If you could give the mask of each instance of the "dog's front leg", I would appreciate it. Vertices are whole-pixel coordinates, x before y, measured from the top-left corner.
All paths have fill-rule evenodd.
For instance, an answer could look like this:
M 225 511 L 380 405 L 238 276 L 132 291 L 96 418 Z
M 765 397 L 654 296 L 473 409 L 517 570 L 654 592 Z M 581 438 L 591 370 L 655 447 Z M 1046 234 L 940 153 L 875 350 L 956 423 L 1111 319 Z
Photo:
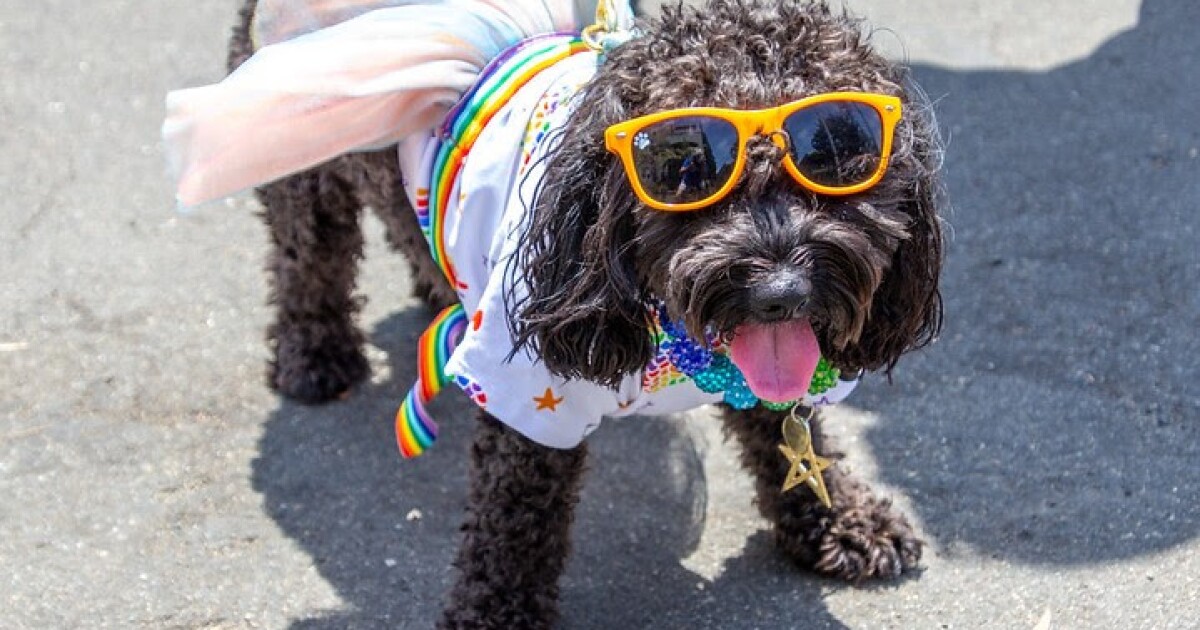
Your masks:
M 736 436 L 742 447 L 742 465 L 755 476 L 757 504 L 761 512 L 774 526 L 776 542 L 784 552 L 802 566 L 823 574 L 854 581 L 870 578 L 893 578 L 915 567 L 921 555 L 922 544 L 903 515 L 894 509 L 889 501 L 876 498 L 868 486 L 850 476 L 838 465 L 824 471 L 824 478 L 833 508 L 823 506 L 808 486 L 803 484 L 785 493 L 780 491 L 790 464 L 777 447 L 781 442 L 781 425 L 786 413 L 757 407 L 746 411 L 722 409 L 726 431 Z M 819 413 L 811 422 L 813 446 L 818 454 L 832 458 L 828 440 L 822 436 Z
M 470 487 L 461 547 L 454 565 L 459 572 L 439 628 L 549 628 L 557 620 L 558 581 L 570 549 L 569 533 L 586 457 L 586 446 L 565 450 L 552 449 L 533 442 L 483 412 L 471 449 Z

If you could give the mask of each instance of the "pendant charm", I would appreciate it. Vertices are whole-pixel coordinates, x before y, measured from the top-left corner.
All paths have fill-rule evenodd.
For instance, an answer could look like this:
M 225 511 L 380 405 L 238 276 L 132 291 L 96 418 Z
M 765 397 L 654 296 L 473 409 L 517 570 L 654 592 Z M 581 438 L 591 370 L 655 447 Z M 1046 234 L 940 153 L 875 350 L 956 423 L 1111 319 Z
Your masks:
M 831 461 L 815 454 L 812 442 L 809 421 L 812 415 L 812 408 L 807 418 L 801 418 L 796 415 L 796 407 L 793 407 L 790 414 L 783 420 L 782 431 L 784 443 L 779 445 L 779 449 L 791 464 L 782 487 L 782 492 L 787 492 L 802 483 L 806 483 L 826 508 L 831 508 L 832 504 L 821 472 L 833 465 Z

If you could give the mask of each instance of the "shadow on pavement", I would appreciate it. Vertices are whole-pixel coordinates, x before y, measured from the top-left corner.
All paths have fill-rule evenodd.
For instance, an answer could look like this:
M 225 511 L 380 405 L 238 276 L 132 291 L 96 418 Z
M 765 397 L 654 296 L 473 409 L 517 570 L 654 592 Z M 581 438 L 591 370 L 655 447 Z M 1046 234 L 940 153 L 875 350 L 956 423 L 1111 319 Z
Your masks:
M 1200 90 L 1200 45 L 1191 32 L 1200 21 L 1200 5 L 1186 0 L 1146 0 L 1137 28 L 1114 38 L 1086 60 L 1047 72 L 960 72 L 918 66 L 917 77 L 937 103 L 941 123 L 951 137 L 946 170 L 954 209 L 946 275 L 947 325 L 941 343 L 903 363 L 892 388 L 873 378 L 850 403 L 882 414 L 866 435 L 883 480 L 910 496 L 930 538 L 951 555 L 965 546 L 1007 561 L 1063 565 L 1110 561 L 1162 551 L 1194 538 L 1200 530 L 1197 363 L 1200 352 L 1200 248 L 1195 215 L 1200 196 L 1200 128 L 1193 103 Z M 295 623 L 302 628 L 430 626 L 446 588 L 464 491 L 469 402 L 447 395 L 434 406 L 445 430 L 437 446 L 416 462 L 400 461 L 389 421 L 412 376 L 411 356 L 429 313 L 411 308 L 382 322 L 371 340 L 391 355 L 392 378 L 359 390 L 346 402 L 311 408 L 286 403 L 268 419 L 252 474 L 268 512 L 311 557 L 351 610 Z M 592 466 L 576 526 L 576 551 L 563 585 L 567 627 L 753 627 L 761 610 L 795 610 L 806 627 L 841 627 L 826 611 L 820 590 L 831 583 L 799 574 L 774 554 L 767 536 L 754 536 L 715 582 L 706 582 L 678 564 L 696 545 L 702 525 L 705 479 L 689 443 L 669 423 L 627 421 L 591 437 Z
M 462 396 L 447 395 L 436 400 L 432 411 L 441 419 L 442 435 L 435 446 L 415 461 L 402 461 L 396 449 L 390 419 L 412 377 L 416 338 L 432 314 L 420 307 L 402 311 L 383 321 L 371 335 L 372 343 L 390 354 L 392 377 L 382 384 L 363 386 L 347 401 L 313 408 L 286 402 L 267 421 L 253 469 L 254 489 L 262 494 L 267 512 L 304 550 L 351 610 L 294 623 L 296 628 L 432 627 L 452 577 L 450 569 L 465 492 L 467 447 L 472 429 L 470 403 Z M 571 628 L 729 628 L 729 611 L 742 611 L 740 620 L 752 628 L 758 614 L 785 606 L 802 611 L 805 622 L 817 628 L 842 627 L 825 612 L 820 595 L 821 581 L 804 577 L 772 552 L 769 539 L 754 539 L 716 582 L 707 582 L 678 563 L 695 548 L 700 536 L 707 492 L 703 472 L 692 443 L 669 422 L 631 420 L 590 437 L 591 465 L 575 528 L 575 552 L 563 582 L 564 625 Z M 413 509 L 420 510 L 420 519 L 408 520 Z
M 955 72 L 919 66 L 916 76 L 934 100 L 950 139 L 947 166 L 953 228 L 944 286 L 947 325 L 941 343 L 901 364 L 896 387 L 869 387 L 850 402 L 885 414 L 868 436 L 884 480 L 909 494 L 929 533 L 949 549 L 960 542 L 997 557 L 1029 563 L 1077 564 L 1115 560 L 1165 550 L 1200 534 L 1200 486 L 1195 483 L 1200 452 L 1200 368 L 1200 238 L 1196 211 L 1200 201 L 1200 120 L 1194 112 L 1200 89 L 1200 46 L 1193 29 L 1200 21 L 1200 4 L 1183 0 L 1146 0 L 1137 27 L 1110 40 L 1086 60 L 1047 72 Z
M 399 457 L 390 420 L 413 371 L 409 358 L 414 355 L 416 336 L 431 316 L 425 309 L 415 308 L 396 314 L 382 323 L 372 336 L 372 343 L 391 352 L 394 373 L 389 382 L 361 386 L 347 401 L 309 408 L 287 401 L 268 419 L 253 468 L 254 489 L 262 494 L 265 509 L 285 533 L 299 544 L 350 610 L 295 623 L 302 628 L 402 627 L 419 619 L 432 620 L 440 609 L 440 594 L 448 585 L 448 568 L 454 547 L 466 473 L 465 450 L 467 433 L 465 423 L 445 422 L 445 437 L 419 461 L 404 463 Z M 465 411 L 468 402 L 446 395 L 437 408 L 444 418 L 448 401 Z M 413 510 L 420 511 L 420 519 L 408 520 Z

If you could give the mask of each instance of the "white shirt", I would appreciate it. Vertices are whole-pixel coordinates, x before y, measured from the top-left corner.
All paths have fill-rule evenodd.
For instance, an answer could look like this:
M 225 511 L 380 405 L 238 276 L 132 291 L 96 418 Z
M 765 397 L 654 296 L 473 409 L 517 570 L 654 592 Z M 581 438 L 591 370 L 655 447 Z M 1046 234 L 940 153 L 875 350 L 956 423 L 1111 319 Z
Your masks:
M 566 122 L 579 89 L 595 75 L 597 58 L 592 52 L 572 55 L 539 73 L 514 94 L 481 131 L 454 184 L 445 216 L 444 246 L 458 276 L 458 295 L 470 321 L 464 337 L 448 361 L 446 372 L 481 408 L 528 438 L 548 447 L 573 448 L 600 425 L 601 418 L 678 412 L 722 400 L 723 394 L 703 392 L 685 375 L 674 368 L 661 350 L 646 370 L 626 376 L 615 389 L 584 380 L 567 380 L 551 374 L 541 361 L 524 349 L 508 359 L 514 344 L 505 310 L 505 294 L 511 289 L 518 299 L 528 293 L 521 280 L 506 272 L 508 259 L 516 253 L 520 231 L 533 205 L 534 194 L 544 170 L 544 155 L 550 146 L 545 129 L 560 129 Z M 406 190 L 415 208 L 424 205 L 439 140 L 431 134 L 401 144 L 401 171 L 417 176 L 406 180 Z M 857 381 L 841 381 L 810 404 L 833 404 L 848 395 Z

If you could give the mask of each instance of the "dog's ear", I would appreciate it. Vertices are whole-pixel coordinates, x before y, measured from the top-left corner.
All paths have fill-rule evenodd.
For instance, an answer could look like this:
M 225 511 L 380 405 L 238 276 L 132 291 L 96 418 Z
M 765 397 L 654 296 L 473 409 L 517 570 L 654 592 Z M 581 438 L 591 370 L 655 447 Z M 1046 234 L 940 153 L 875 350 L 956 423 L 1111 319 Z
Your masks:
M 543 180 L 511 270 L 528 290 L 527 296 L 512 295 L 510 324 L 517 344 L 514 352 L 527 349 L 540 358 L 551 372 L 565 378 L 580 378 L 616 387 L 624 376 L 642 369 L 653 358 L 654 346 L 649 333 L 648 298 L 638 278 L 635 261 L 635 201 L 617 159 L 604 148 L 604 129 L 624 118 L 626 109 L 612 84 L 599 79 L 586 88 L 560 137 L 550 140 L 558 144 L 549 153 Z
M 873 297 L 870 312 L 859 339 L 842 353 L 846 363 L 854 367 L 870 370 L 884 369 L 889 374 L 903 353 L 923 347 L 936 338 L 942 326 L 942 300 L 939 287 L 943 248 L 939 209 L 943 196 L 938 177 L 942 148 L 928 104 L 905 103 L 906 119 L 897 130 L 897 147 L 889 170 L 896 171 L 895 183 L 903 187 L 901 210 L 907 215 L 906 238 L 901 241 L 893 255 L 891 263 Z

